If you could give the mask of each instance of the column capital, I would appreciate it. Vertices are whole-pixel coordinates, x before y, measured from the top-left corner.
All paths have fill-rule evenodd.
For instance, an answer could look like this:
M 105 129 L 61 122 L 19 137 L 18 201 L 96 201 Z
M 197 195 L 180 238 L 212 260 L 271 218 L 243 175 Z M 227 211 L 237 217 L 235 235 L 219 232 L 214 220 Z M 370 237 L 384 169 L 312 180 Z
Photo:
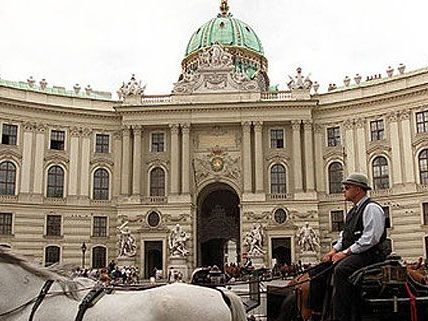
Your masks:
M 402 111 L 401 111 L 399 115 L 401 121 L 402 120 L 409 120 L 410 118 L 411 113 L 410 110 L 404 110 Z
M 81 129 L 81 136 L 84 137 L 88 137 L 92 134 L 93 130 L 92 129 L 88 127 L 85 127 Z
M 35 127 L 37 133 L 44 133 L 48 128 L 47 124 L 43 123 L 37 123 Z
M 362 128 L 364 127 L 366 122 L 365 118 L 359 118 L 355 120 L 355 126 L 358 128 Z
M 171 134 L 178 134 L 179 130 L 179 124 L 169 124 L 169 129 L 170 127 Z
M 181 129 L 183 134 L 188 135 L 190 133 L 190 129 L 191 125 L 188 123 L 184 123 L 182 124 L 181 125 Z
M 121 130 L 117 130 L 113 132 L 113 139 L 116 140 L 120 140 L 122 137 L 122 132 Z
M 23 127 L 24 131 L 31 132 L 35 131 L 36 124 L 31 122 L 25 122 L 24 124 L 23 122 Z
M 140 125 L 132 125 L 132 130 L 134 135 L 137 136 L 141 136 L 143 131 L 143 127 Z
M 263 122 L 261 121 L 255 121 L 254 123 L 253 121 L 254 129 L 257 132 L 261 132 L 263 128 Z
M 70 128 L 70 136 L 73 137 L 79 137 L 81 133 L 81 129 L 77 127 L 74 127 Z
M 319 124 L 314 124 L 314 132 L 318 134 L 323 132 L 323 126 Z
M 130 126 L 124 126 L 121 128 L 122 134 L 123 137 L 128 136 L 130 136 L 131 132 Z
M 387 114 L 387 118 L 389 122 L 397 122 L 398 120 L 398 116 L 399 116 L 398 112 L 391 112 Z
M 346 119 L 343 124 L 343 125 L 346 131 L 347 130 L 352 130 L 354 127 L 354 121 L 351 119 Z
M 251 128 L 251 122 L 249 121 L 242 121 L 241 124 L 242 128 L 244 133 L 249 133 Z
M 304 130 L 307 131 L 312 130 L 313 121 L 311 120 L 303 120 Z
M 291 120 L 292 128 L 294 130 L 300 130 L 301 120 Z

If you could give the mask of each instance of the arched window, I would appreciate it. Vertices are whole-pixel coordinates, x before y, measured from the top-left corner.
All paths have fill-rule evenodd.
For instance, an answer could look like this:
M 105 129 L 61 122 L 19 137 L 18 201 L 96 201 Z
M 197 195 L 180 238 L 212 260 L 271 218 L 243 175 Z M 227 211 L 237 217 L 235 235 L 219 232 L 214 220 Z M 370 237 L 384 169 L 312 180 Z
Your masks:
M 163 169 L 159 167 L 153 169 L 150 173 L 150 196 L 165 196 L 165 173 Z
M 45 266 L 49 266 L 53 264 L 58 263 L 60 260 L 60 247 L 58 246 L 49 246 L 45 248 Z
M 92 249 L 92 268 L 102 268 L 106 267 L 107 264 L 106 259 L 106 248 L 101 246 L 97 246 Z
M 376 157 L 373 161 L 373 185 L 374 189 L 388 189 L 389 187 L 389 173 L 387 159 L 382 156 L 378 156 L 380 157 Z
M 5 161 L 0 164 L 0 195 L 15 195 L 16 175 L 16 168 L 14 164 L 9 161 Z
M 419 161 L 419 170 L 420 180 L 420 184 L 424 185 L 428 185 L 428 149 L 423 149 L 419 154 L 418 163 Z
M 97 169 L 94 173 L 93 184 L 93 199 L 96 200 L 108 200 L 109 198 L 109 174 L 107 170 L 105 169 L 99 168 L 101 169 Z
M 53 166 L 49 168 L 48 173 L 47 195 L 47 197 L 60 198 L 64 197 L 63 196 L 64 190 L 64 170 L 59 166 Z
M 272 166 L 271 171 L 271 194 L 285 194 L 286 192 L 286 171 L 284 166 L 280 164 L 276 164 Z
M 328 170 L 329 188 L 329 192 L 330 194 L 337 193 L 341 193 L 342 189 L 343 171 L 343 167 L 341 163 L 337 162 L 334 162 L 329 165 Z

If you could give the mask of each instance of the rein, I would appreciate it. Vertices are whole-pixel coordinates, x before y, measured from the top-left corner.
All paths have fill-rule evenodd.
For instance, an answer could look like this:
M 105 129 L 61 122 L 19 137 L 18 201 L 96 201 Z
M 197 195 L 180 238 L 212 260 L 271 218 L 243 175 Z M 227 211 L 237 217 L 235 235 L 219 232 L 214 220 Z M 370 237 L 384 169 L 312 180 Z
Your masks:
M 308 278 L 308 279 L 300 281 L 290 284 L 286 285 L 283 287 L 281 288 L 289 288 L 293 287 L 309 282 L 318 278 L 322 276 L 334 268 L 334 266 L 336 265 L 332 264 L 331 265 L 325 268 L 325 269 L 311 277 Z M 318 267 L 319 267 L 320 264 L 316 265 L 298 273 L 296 277 L 302 275 L 311 271 Z

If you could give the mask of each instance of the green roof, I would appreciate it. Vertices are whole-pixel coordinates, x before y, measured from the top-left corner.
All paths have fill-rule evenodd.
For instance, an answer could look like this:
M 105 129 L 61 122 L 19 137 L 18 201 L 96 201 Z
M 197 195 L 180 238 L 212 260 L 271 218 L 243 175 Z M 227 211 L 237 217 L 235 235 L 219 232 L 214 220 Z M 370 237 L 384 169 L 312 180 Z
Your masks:
M 227 16 L 220 15 L 216 18 L 212 19 L 200 27 L 192 36 L 188 44 L 186 51 L 186 56 L 187 56 L 201 49 L 211 47 L 213 44 L 218 43 L 225 46 L 234 46 L 247 49 L 262 55 L 264 54 L 261 42 L 252 28 L 247 24 L 229 15 Z

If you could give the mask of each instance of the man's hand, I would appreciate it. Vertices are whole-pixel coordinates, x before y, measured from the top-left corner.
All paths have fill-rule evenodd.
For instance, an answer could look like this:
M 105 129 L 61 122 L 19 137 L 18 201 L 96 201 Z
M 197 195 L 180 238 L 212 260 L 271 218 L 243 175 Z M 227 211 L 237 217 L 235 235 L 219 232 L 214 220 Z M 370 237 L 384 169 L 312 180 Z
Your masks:
M 338 252 L 334 249 L 332 249 L 332 250 L 328 252 L 328 253 L 323 256 L 322 261 L 325 262 L 332 261 L 333 256 Z
M 346 257 L 348 255 L 344 252 L 342 251 L 340 252 L 339 252 L 333 255 L 332 259 L 333 263 L 336 263 Z

